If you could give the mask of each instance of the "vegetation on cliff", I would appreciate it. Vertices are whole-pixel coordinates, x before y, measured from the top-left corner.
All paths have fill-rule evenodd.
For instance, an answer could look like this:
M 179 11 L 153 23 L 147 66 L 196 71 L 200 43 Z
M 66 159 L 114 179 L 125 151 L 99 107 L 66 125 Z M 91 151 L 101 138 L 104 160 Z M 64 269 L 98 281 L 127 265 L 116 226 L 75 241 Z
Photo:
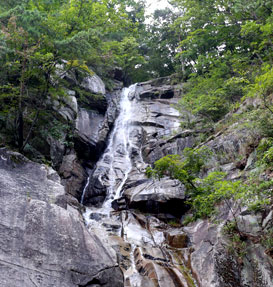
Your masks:
M 220 130 L 225 126 L 244 119 L 251 126 L 259 126 L 259 139 L 263 138 L 267 144 L 260 144 L 257 165 L 272 173 L 272 130 L 273 118 L 272 95 L 273 86 L 272 53 L 273 20 L 271 1 L 219 0 L 212 0 L 204 2 L 195 0 L 172 0 L 173 9 L 155 10 L 152 21 L 147 23 L 144 16 L 145 6 L 143 1 L 123 0 L 100 1 L 66 0 L 62 1 L 34 0 L 4 2 L 0 9 L 1 32 L 0 37 L 0 60 L 2 68 L 0 74 L 0 124 L 4 134 L 1 139 L 6 144 L 17 146 L 20 151 L 24 150 L 32 134 L 38 129 L 53 136 L 62 136 L 63 130 L 71 136 L 71 128 L 59 118 L 51 116 L 56 100 L 63 102 L 66 96 L 63 74 L 73 70 L 80 76 L 93 75 L 94 71 L 104 78 L 112 78 L 116 66 L 123 70 L 123 79 L 126 83 L 169 75 L 177 83 L 184 82 L 179 107 L 195 116 L 181 124 L 188 128 L 196 127 L 211 131 Z M 166 170 L 193 190 L 195 201 L 191 202 L 197 206 L 200 194 L 213 194 L 205 186 L 210 186 L 216 193 L 219 180 L 223 180 L 223 174 L 213 174 L 201 180 L 195 169 L 194 173 L 184 161 L 194 155 L 198 150 L 186 152 L 184 160 L 174 157 L 168 157 L 155 164 L 158 174 L 162 173 L 162 164 Z M 249 98 L 257 100 L 260 109 L 248 108 L 238 113 L 240 106 L 245 104 Z M 85 92 L 78 90 L 80 96 Z
M 185 151 L 180 155 L 169 155 L 155 162 L 152 168 L 147 168 L 147 175 L 159 178 L 166 176 L 177 179 L 184 184 L 193 216 L 185 222 L 199 218 L 213 217 L 217 212 L 217 206 L 224 204 L 228 206 L 234 217 L 233 227 L 228 230 L 234 245 L 243 245 L 245 239 L 238 226 L 236 218 L 239 211 L 247 207 L 249 212 L 253 211 L 267 214 L 272 207 L 273 199 L 273 162 L 272 158 L 273 94 L 273 73 L 272 64 L 273 46 L 272 42 L 273 28 L 272 1 L 220 1 L 216 0 L 208 1 L 174 0 L 173 4 L 176 8 L 168 28 L 176 38 L 176 45 L 175 56 L 173 61 L 175 76 L 177 82 L 185 81 L 182 88 L 182 95 L 179 105 L 182 112 L 188 111 L 194 117 L 186 117 L 181 124 L 184 128 L 203 131 L 195 148 Z M 230 137 L 230 145 L 235 144 L 234 133 L 240 135 L 242 130 L 249 135 L 253 132 L 254 136 L 243 153 L 235 149 L 234 154 L 220 154 L 217 148 L 217 135 L 226 134 L 226 141 Z M 231 179 L 232 171 L 228 169 L 229 174 L 224 172 L 220 165 L 226 156 L 242 172 Z M 268 240 L 270 236 L 266 230 L 259 240 L 264 237 Z M 169 42 L 169 47 L 173 47 L 173 36 Z M 272 243 L 264 246 L 272 250 Z M 205 155 L 206 146 L 210 147 L 209 152 Z M 219 161 L 215 161 L 214 157 L 218 157 Z M 219 145 L 223 150 L 225 152 L 223 145 Z M 237 253 L 243 253 L 241 248 Z
M 55 127 L 50 127 L 50 122 L 58 122 L 58 126 L 65 126 L 62 120 L 57 114 L 53 116 L 54 110 L 59 109 L 55 102 L 65 103 L 67 94 L 65 87 L 70 86 L 64 83 L 64 75 L 73 70 L 77 76 L 92 75 L 94 70 L 104 77 L 110 77 L 116 67 L 121 67 L 124 72 L 124 79 L 129 78 L 134 69 L 135 65 L 144 62 L 144 58 L 139 52 L 138 45 L 139 31 L 144 20 L 143 16 L 144 11 L 141 3 L 133 1 L 87 1 L 79 0 L 67 1 L 27 0 L 25 1 L 2 1 L 0 9 L 0 21 L 1 25 L 0 38 L 0 62 L 2 68 L 0 74 L 0 123 L 1 129 L 4 133 L 1 141 L 16 147 L 22 152 L 25 148 L 34 131 L 42 130 L 44 126 L 48 127 L 48 135 L 55 136 L 49 131 Z

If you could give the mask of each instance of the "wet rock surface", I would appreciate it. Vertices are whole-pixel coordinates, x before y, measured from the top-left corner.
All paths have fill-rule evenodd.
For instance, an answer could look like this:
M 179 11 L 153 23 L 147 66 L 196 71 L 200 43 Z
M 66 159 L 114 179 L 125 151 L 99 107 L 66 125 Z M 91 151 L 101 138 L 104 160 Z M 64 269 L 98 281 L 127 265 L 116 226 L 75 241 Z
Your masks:
M 48 148 L 48 154 L 50 153 L 51 159 L 55 167 L 58 171 L 66 188 L 66 192 L 80 200 L 82 192 L 88 176 L 86 171 L 86 167 L 93 168 L 95 163 L 99 158 L 106 145 L 107 139 L 118 113 L 118 102 L 122 83 L 118 82 L 117 87 L 112 93 L 106 93 L 105 86 L 102 80 L 96 75 L 86 77 L 82 80 L 78 79 L 74 73 L 71 73 L 65 76 L 67 81 L 72 85 L 68 91 L 69 96 L 65 104 L 59 112 L 70 109 L 70 114 L 74 116 L 68 119 L 70 125 L 74 125 L 75 129 L 71 139 L 73 148 L 67 147 L 63 144 L 67 135 L 63 134 L 61 139 L 57 140 L 51 139 Z M 79 88 L 86 92 L 80 95 Z
M 90 104 L 88 104 L 83 108 L 79 108 L 78 116 L 76 122 L 76 134 L 74 140 L 75 144 L 75 148 L 80 159 L 82 159 L 86 161 L 95 162 L 99 159 L 99 157 L 106 146 L 107 139 L 111 130 L 115 120 L 118 114 L 118 103 L 120 94 L 120 90 L 116 90 L 111 93 L 107 94 L 103 100 L 104 104 L 102 106 L 101 101 L 96 102 L 96 107 L 104 107 L 103 110 L 99 110 L 90 108 Z
M 173 228 L 152 216 L 148 217 L 138 212 L 127 211 L 123 211 L 119 213 L 113 212 L 110 217 L 105 217 L 99 222 L 93 219 L 95 214 L 99 212 L 103 212 L 103 208 L 94 210 L 89 209 L 87 222 L 89 230 L 104 240 L 105 244 L 111 245 L 117 253 L 119 263 L 124 275 L 124 286 L 129 287 L 144 286 L 142 287 L 157 286 L 163 287 L 168 286 L 195 286 L 193 275 L 187 265 L 187 260 L 184 260 L 184 252 L 186 257 L 188 246 L 188 240 L 187 235 L 183 233 L 181 227 Z
M 114 256 L 107 249 L 96 236 L 89 233 L 84 225 L 79 212 L 68 204 L 63 185 L 61 185 L 59 176 L 51 168 L 31 162 L 18 153 L 10 152 L 2 148 L 0 152 L 0 211 L 1 215 L 0 234 L 0 278 L 1 286 L 5 287 L 24 286 L 62 287 L 94 286 L 123 286 L 123 278 Z
M 80 200 L 82 192 L 83 189 L 86 182 L 86 177 L 87 179 L 88 175 L 84 168 L 82 166 L 78 159 L 76 153 L 72 153 L 67 155 L 63 158 L 62 164 L 59 170 L 59 174 L 65 187 L 66 193 L 71 195 L 77 199 Z
M 194 286 L 194 280 L 193 275 L 187 265 L 188 258 L 184 260 L 184 249 L 188 250 L 188 237 L 182 230 L 179 219 L 186 209 L 184 187 L 176 181 L 165 178 L 160 181 L 156 181 L 146 178 L 145 173 L 149 156 L 143 157 L 143 148 L 155 140 L 164 144 L 158 145 L 153 157 L 157 159 L 164 155 L 178 150 L 178 142 L 183 136 L 175 136 L 174 132 L 181 132 L 179 126 L 179 113 L 170 104 L 176 102 L 175 95 L 176 91 L 173 86 L 156 87 L 145 82 L 145 88 L 140 85 L 135 87 L 128 95 L 130 102 L 121 102 L 120 113 L 127 112 L 127 116 L 118 117 L 117 122 L 122 128 L 115 126 L 106 151 L 97 164 L 91 176 L 85 199 L 90 206 L 85 214 L 85 218 L 89 231 L 102 238 L 104 243 L 111 246 L 116 252 L 119 264 L 123 271 L 125 281 L 124 286 L 133 287 L 141 286 L 145 287 L 154 286 Z M 173 227 L 165 223 L 172 220 L 179 226 Z M 193 143 L 187 139 L 184 147 Z M 185 259 L 189 252 L 185 250 Z M 183 151 L 183 146 L 180 146 L 179 151 Z M 192 136 L 188 132 L 185 137 Z
M 124 276 L 124 287 L 175 286 L 228 287 L 271 286 L 273 279 L 271 250 L 266 248 L 260 240 L 264 231 L 272 225 L 272 211 L 262 215 L 240 210 L 231 202 L 219 206 L 219 213 L 211 220 L 199 220 L 186 226 L 180 226 L 187 209 L 184 187 L 177 182 L 166 178 L 159 181 L 148 179 L 145 175 L 146 167 L 167 154 L 181 154 L 184 148 L 194 146 L 197 131 L 183 130 L 179 126 L 180 114 L 171 106 L 177 102 L 176 96 L 180 88 L 161 81 L 160 83 L 150 82 L 138 84 L 130 98 L 133 103 L 129 110 L 132 116 L 124 119 L 131 124 L 126 126 L 127 134 L 118 133 L 112 138 L 113 143 L 106 150 L 106 154 L 94 169 L 86 197 L 86 202 L 91 204 L 85 216 L 90 232 L 94 233 L 115 250 Z M 242 172 L 251 169 L 257 143 L 258 135 L 255 130 L 249 131 L 243 125 L 237 129 L 233 125 L 212 136 L 205 143 L 214 154 L 207 166 L 210 171 L 217 169 L 227 172 L 230 179 L 237 179 L 243 176 Z M 237 234 L 238 242 L 224 231 L 226 226 L 234 220 L 235 215 L 242 234 Z M 124 142 L 119 139 L 124 136 L 128 139 Z M 127 164 L 128 154 L 132 160 Z M 242 162 L 235 162 L 239 158 L 243 158 Z
M 155 86 L 155 82 L 147 82 L 136 85 L 134 90 L 130 96 L 131 105 L 130 112 L 133 117 L 129 119 L 128 132 L 128 138 L 130 145 L 131 168 L 124 186 L 126 190 L 124 194 L 128 203 L 131 208 L 139 208 L 147 212 L 154 212 L 161 213 L 171 208 L 177 215 L 179 212 L 179 207 L 175 207 L 175 204 L 168 204 L 170 201 L 178 199 L 177 206 L 185 199 L 183 187 L 176 182 L 171 180 L 167 180 L 159 182 L 154 182 L 146 178 L 145 171 L 147 164 L 155 161 L 168 154 L 177 153 L 181 153 L 185 147 L 189 147 L 193 145 L 194 141 L 194 137 L 191 132 L 182 132 L 180 125 L 180 113 L 171 105 L 177 103 L 178 98 L 179 88 L 164 83 L 162 86 Z M 126 161 L 126 154 L 123 143 L 119 143 L 117 139 L 113 139 L 117 148 L 115 154 L 105 155 L 98 163 L 92 174 L 89 187 L 85 196 L 85 203 L 100 206 L 107 195 L 107 189 L 113 176 L 116 178 L 116 189 L 120 185 L 124 176 L 124 161 Z M 109 176 L 109 172 L 114 167 L 114 175 Z

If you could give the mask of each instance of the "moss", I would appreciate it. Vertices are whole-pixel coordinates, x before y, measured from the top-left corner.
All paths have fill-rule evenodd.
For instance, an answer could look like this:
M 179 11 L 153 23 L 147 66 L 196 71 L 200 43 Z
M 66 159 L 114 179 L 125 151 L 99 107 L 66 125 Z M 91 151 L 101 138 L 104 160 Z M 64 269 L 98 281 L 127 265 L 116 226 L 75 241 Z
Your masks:
M 191 271 L 185 264 L 185 263 L 182 258 L 183 258 L 183 255 L 178 251 L 176 252 L 174 252 L 174 257 L 177 263 L 178 263 L 177 265 L 187 283 L 187 286 L 190 287 L 196 287 L 196 286 L 195 282 L 191 273 Z
M 13 163 L 18 164 L 22 164 L 26 162 L 26 160 L 21 155 L 13 154 L 10 156 L 10 159 Z
M 183 224 L 185 226 L 195 221 L 197 219 L 195 217 L 191 215 L 187 215 L 183 221 L 182 225 Z
M 100 112 L 105 111 L 107 108 L 107 103 L 104 95 L 91 93 L 81 88 L 77 87 L 75 87 L 74 90 L 76 93 L 76 97 L 78 98 L 78 102 L 81 107 L 88 109 L 94 109 L 99 111 Z
M 174 219 L 169 221 L 168 220 L 168 224 L 173 227 L 181 227 L 181 224 L 179 220 L 177 218 L 176 220 Z

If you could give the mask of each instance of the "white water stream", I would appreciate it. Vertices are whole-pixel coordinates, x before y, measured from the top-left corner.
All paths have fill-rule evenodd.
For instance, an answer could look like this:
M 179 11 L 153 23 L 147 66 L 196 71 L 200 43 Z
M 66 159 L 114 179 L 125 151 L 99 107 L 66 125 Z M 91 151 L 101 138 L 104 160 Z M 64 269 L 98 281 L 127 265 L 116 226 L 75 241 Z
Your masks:
M 108 146 L 106 151 L 103 156 L 102 160 L 104 161 L 110 157 L 109 184 L 107 197 L 103 205 L 104 208 L 109 209 L 111 205 L 112 200 L 119 198 L 123 187 L 128 177 L 128 175 L 132 168 L 131 157 L 131 149 L 132 145 L 130 141 L 130 127 L 133 115 L 132 112 L 132 99 L 135 92 L 136 84 L 129 87 L 123 89 L 120 103 L 120 113 L 117 119 L 116 119 L 114 128 L 111 134 Z M 116 171 L 117 168 L 123 172 L 123 178 L 121 182 L 117 181 L 118 177 Z
M 128 88 L 123 88 L 120 101 L 120 112 L 115 122 L 114 128 L 110 135 L 109 142 L 105 152 L 97 164 L 97 166 L 109 165 L 109 171 L 107 175 L 108 180 L 107 193 L 106 199 L 100 211 L 104 213 L 108 213 L 112 210 L 111 205 L 112 201 L 120 197 L 122 189 L 132 168 L 131 155 L 132 144 L 130 140 L 130 127 L 133 115 L 132 110 L 133 99 L 135 93 L 136 83 Z M 88 177 L 87 183 L 83 191 L 81 202 L 82 204 L 90 179 Z M 99 178 L 101 181 L 101 174 Z M 121 172 L 123 176 L 120 176 Z

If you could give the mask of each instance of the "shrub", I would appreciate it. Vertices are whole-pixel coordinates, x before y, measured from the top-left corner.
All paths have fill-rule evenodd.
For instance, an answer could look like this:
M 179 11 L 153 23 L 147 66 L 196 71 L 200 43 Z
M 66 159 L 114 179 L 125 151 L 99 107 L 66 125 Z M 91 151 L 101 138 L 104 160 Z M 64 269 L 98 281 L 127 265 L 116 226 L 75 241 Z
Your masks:
M 226 174 L 222 172 L 212 172 L 208 174 L 208 176 L 203 179 L 199 178 L 199 174 L 210 154 L 210 152 L 206 146 L 198 149 L 194 149 L 188 148 L 184 150 L 182 157 L 178 155 L 169 155 L 155 162 L 154 168 L 148 168 L 145 173 L 150 177 L 162 178 L 164 176 L 168 176 L 181 182 L 185 186 L 188 197 L 189 195 L 188 204 L 191 205 L 194 212 L 194 218 L 209 217 L 215 213 L 215 205 L 222 200 L 227 200 L 233 198 L 240 198 L 242 193 L 245 191 L 245 186 L 239 181 L 235 182 L 224 180 Z

